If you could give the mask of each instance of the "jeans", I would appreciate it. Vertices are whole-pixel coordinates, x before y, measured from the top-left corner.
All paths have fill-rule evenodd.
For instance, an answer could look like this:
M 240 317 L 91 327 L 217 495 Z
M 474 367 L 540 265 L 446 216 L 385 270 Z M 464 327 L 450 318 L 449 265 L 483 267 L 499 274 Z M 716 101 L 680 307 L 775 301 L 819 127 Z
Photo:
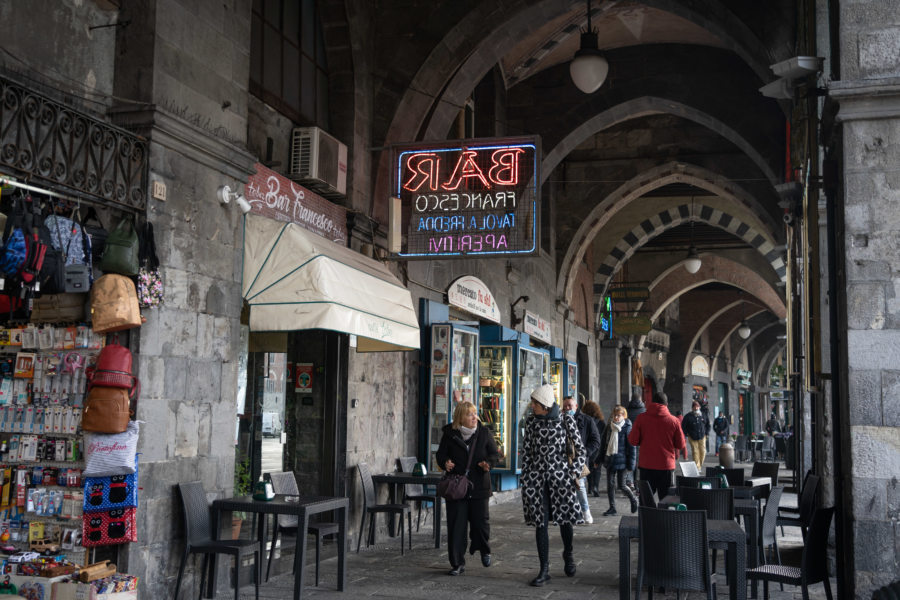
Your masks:
M 577 500 L 581 506 L 583 515 L 588 516 L 590 513 L 590 509 L 588 501 L 586 482 L 586 478 L 580 478 L 578 481 L 578 489 L 576 493 Z
M 728 440 L 727 439 L 727 434 L 716 434 L 716 436 L 715 453 L 718 454 L 720 445 Z
M 629 472 L 624 469 L 618 470 L 614 470 L 608 469 L 607 486 L 607 491 L 610 509 L 615 511 L 615 499 L 614 501 L 615 490 L 618 489 L 626 495 L 633 504 L 637 500 L 634 493 L 626 484 L 627 475 Z

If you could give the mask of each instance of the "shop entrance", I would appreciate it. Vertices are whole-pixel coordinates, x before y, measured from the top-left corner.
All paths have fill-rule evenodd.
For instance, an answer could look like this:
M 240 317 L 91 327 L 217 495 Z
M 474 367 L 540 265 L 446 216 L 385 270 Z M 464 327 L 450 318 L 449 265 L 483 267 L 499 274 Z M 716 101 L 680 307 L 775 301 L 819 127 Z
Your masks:
M 344 496 L 345 447 L 346 397 L 346 362 L 348 335 L 318 329 L 279 334 L 251 334 L 247 367 L 246 414 L 239 419 L 237 470 L 243 455 L 247 457 L 251 481 L 259 481 L 266 472 L 293 470 L 301 495 Z

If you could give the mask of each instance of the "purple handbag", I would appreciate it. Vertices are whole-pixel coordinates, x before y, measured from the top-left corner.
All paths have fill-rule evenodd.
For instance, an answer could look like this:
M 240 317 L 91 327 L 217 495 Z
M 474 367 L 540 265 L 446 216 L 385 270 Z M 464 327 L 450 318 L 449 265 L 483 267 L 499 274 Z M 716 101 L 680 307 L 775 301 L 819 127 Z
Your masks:
M 436 491 L 437 495 L 448 500 L 459 500 L 465 498 L 473 488 L 473 483 L 467 476 L 471 463 L 474 450 L 470 448 L 465 474 L 461 475 L 457 474 L 445 473 L 436 486 Z

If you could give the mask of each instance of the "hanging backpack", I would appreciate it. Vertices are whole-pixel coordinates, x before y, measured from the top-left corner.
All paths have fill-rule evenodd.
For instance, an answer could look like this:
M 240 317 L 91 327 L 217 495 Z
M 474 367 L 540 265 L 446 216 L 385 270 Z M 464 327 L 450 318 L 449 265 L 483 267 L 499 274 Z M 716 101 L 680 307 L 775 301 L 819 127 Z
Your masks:
M 140 326 L 142 322 L 135 286 L 131 279 L 122 275 L 114 274 L 106 274 L 97 279 L 91 289 L 91 310 L 92 328 L 97 333 L 105 333 L 119 331 Z
M 117 343 L 107 344 L 100 352 L 95 365 L 86 369 L 87 385 L 89 391 L 97 386 L 120 388 L 128 390 L 130 399 L 135 400 L 139 394 L 140 388 L 140 381 L 132 374 L 133 358 L 129 349 Z
M 138 274 L 140 265 L 139 256 L 139 240 L 133 224 L 133 217 L 125 215 L 107 237 L 104 251 L 99 267 L 105 273 L 115 273 L 131 277 Z
M 13 201 L 12 213 L 6 222 L 3 238 L 3 246 L 0 250 L 0 273 L 5 279 L 10 280 L 18 273 L 27 256 L 27 250 L 24 227 L 24 203 L 21 196 L 16 196 Z M 12 289 L 7 284 L 4 289 Z
M 66 261 L 63 251 L 56 248 L 53 243 L 53 239 L 49 229 L 44 223 L 39 213 L 35 213 L 34 227 L 37 233 L 38 243 L 42 245 L 44 250 L 44 258 L 39 270 L 35 291 L 44 294 L 54 294 L 61 293 L 66 291 L 65 265 Z

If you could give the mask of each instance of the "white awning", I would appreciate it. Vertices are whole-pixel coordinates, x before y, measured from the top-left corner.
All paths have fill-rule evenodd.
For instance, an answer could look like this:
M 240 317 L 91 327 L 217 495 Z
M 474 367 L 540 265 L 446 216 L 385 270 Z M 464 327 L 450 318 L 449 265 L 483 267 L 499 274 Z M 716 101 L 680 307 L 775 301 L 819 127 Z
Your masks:
M 291 331 L 309 329 L 326 329 L 357 335 L 357 351 L 382 351 L 413 350 L 419 348 L 419 326 L 409 291 L 385 266 L 367 257 L 306 230 L 296 224 L 281 222 L 248 213 L 244 218 L 244 240 L 242 294 L 250 306 L 250 331 Z

